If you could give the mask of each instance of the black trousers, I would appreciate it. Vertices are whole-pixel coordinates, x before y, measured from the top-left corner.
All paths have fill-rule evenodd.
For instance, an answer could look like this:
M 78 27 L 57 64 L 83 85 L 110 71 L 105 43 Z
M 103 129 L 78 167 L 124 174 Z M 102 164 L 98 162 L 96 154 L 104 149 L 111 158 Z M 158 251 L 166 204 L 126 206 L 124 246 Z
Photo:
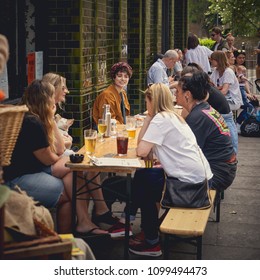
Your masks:
M 141 225 L 147 239 L 156 239 L 158 236 L 158 229 L 159 225 L 158 218 L 158 210 L 155 203 L 161 201 L 162 192 L 164 184 L 164 173 L 163 169 L 159 168 L 144 168 L 146 169 L 141 169 L 136 172 L 132 181 L 132 195 L 131 200 L 130 215 L 135 216 L 139 207 L 141 210 Z M 124 201 L 124 196 L 126 192 L 126 177 L 117 176 L 106 179 L 102 184 L 104 197 L 107 202 L 108 207 L 111 209 L 112 204 L 117 200 Z

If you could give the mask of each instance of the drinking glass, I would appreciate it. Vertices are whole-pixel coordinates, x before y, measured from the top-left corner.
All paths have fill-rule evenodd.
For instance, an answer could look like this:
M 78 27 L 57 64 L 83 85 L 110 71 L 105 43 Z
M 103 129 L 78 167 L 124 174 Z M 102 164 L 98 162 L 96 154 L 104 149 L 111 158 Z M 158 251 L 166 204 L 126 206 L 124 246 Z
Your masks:
M 126 119 L 126 129 L 128 134 L 128 138 L 130 139 L 134 139 L 136 135 L 136 118 L 132 116 L 127 116 Z
M 92 129 L 87 129 L 85 130 L 84 131 L 85 146 L 85 150 L 87 154 L 91 155 L 95 153 L 96 142 L 97 136 L 97 131 Z
M 123 156 L 127 155 L 128 145 L 128 138 L 127 133 L 124 129 L 123 131 L 118 131 L 117 134 L 117 150 L 118 156 Z
M 99 141 L 102 142 L 104 141 L 104 137 L 103 136 L 106 132 L 107 128 L 107 124 L 105 120 L 103 119 L 98 119 L 98 130 L 101 136 Z

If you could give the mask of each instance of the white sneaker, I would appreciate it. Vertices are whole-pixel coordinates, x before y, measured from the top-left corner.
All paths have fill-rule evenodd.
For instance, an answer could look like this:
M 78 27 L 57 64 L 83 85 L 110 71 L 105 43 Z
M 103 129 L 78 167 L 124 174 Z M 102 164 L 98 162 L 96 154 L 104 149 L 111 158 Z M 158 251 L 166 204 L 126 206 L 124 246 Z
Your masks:
M 241 128 L 240 130 L 241 124 L 236 123 L 237 133 L 240 134 L 241 134 Z

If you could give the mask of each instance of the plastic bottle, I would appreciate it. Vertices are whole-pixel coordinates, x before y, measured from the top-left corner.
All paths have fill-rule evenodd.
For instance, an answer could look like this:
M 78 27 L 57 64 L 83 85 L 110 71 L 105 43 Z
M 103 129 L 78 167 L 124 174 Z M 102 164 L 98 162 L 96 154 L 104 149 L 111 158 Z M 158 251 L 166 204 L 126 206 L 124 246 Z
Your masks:
M 107 129 L 105 133 L 105 137 L 110 137 L 111 133 L 111 118 L 110 107 L 108 104 L 106 113 L 105 118 L 105 120 L 107 125 Z

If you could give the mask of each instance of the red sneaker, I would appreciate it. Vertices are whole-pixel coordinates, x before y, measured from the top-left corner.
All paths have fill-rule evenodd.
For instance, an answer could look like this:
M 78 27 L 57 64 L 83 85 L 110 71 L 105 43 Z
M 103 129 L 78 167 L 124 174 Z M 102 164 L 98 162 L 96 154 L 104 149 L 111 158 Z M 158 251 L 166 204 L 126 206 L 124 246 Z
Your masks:
M 129 245 L 129 251 L 137 255 L 145 256 L 158 257 L 162 255 L 161 247 L 159 242 L 153 245 L 152 245 L 145 241 L 141 242 L 143 243 L 133 243 Z
M 139 242 L 140 243 L 144 242 L 145 238 L 145 235 L 143 230 L 140 230 L 142 231 L 132 237 L 132 240 L 136 241 L 134 242 Z
M 120 222 L 117 223 L 110 228 L 108 229 L 109 235 L 110 233 L 111 238 L 115 238 L 124 237 L 125 235 L 125 224 L 124 224 Z M 129 229 L 129 236 L 132 236 L 133 235 L 131 227 Z

